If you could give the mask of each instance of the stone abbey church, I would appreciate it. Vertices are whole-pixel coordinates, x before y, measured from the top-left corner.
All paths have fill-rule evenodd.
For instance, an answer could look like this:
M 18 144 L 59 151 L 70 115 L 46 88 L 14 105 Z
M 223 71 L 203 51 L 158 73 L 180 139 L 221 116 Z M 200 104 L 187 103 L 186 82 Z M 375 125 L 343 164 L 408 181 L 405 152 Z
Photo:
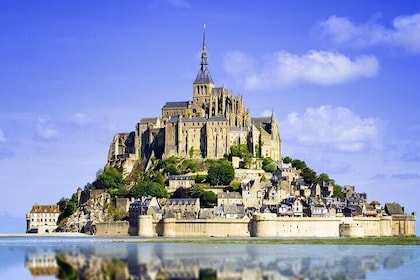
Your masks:
M 204 32 L 200 68 L 193 84 L 193 93 L 192 100 L 186 101 L 166 102 L 161 111 L 161 116 L 150 118 L 142 118 L 136 125 L 135 132 L 123 133 L 117 133 L 114 137 L 108 153 L 108 162 L 111 166 L 120 165 L 126 165 L 130 161 L 139 161 L 146 164 L 153 157 L 166 159 L 172 156 L 197 159 L 218 159 L 230 153 L 230 147 L 235 144 L 246 144 L 254 157 L 258 156 L 269 157 L 276 161 L 281 161 L 281 140 L 277 121 L 273 113 L 268 117 L 252 118 L 250 112 L 246 107 L 242 96 L 236 96 L 229 90 L 224 87 L 216 87 L 212 79 L 208 66 L 205 39 Z

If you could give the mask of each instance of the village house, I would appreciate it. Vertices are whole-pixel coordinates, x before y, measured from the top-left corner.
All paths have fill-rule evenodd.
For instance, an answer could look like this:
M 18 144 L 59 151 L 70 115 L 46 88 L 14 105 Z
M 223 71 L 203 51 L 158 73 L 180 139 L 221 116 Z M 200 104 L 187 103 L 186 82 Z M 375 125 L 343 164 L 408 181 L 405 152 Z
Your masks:
M 325 217 L 329 216 L 329 212 L 327 208 L 322 200 L 314 197 L 310 197 L 307 201 L 308 209 L 307 216 L 312 217 Z
M 258 209 L 263 205 L 263 201 L 265 194 L 265 187 L 263 183 L 260 179 L 256 179 L 250 181 L 244 185 L 243 185 L 241 189 L 242 197 L 243 204 L 244 204 L 246 208 L 253 208 Z
M 171 198 L 166 200 L 164 207 L 164 217 L 173 217 L 179 219 L 196 219 L 199 217 L 200 209 L 200 198 Z
M 162 216 L 161 208 L 158 201 L 157 201 L 156 197 L 148 197 L 141 200 L 134 201 L 134 202 L 130 204 L 129 209 L 129 222 L 130 226 L 138 227 L 138 220 L 139 216 L 144 215 L 151 215 L 155 220 L 159 220 L 163 217 Z
M 30 212 L 26 216 L 26 229 L 27 233 L 49 233 L 54 232 L 57 228 L 57 224 L 58 218 L 60 214 L 59 205 L 44 205 L 34 204 Z
M 221 192 L 217 193 L 217 206 L 219 207 L 223 205 L 232 205 L 243 204 L 242 197 L 240 193 L 238 192 L 232 192 L 226 191 L 228 192 Z
M 400 204 L 394 202 L 392 203 L 385 203 L 385 205 L 384 210 L 386 215 L 392 216 L 405 215 L 403 207 L 400 206 Z
M 362 210 L 362 215 L 366 217 L 376 217 L 378 213 L 373 205 L 367 203 L 363 203 Z
M 177 189 L 181 187 L 186 188 L 190 188 L 194 185 L 195 181 L 193 177 L 192 176 L 180 175 L 171 175 L 168 181 L 169 185 L 167 189 L 168 192 L 173 192 Z
M 245 209 L 243 204 L 232 204 L 226 205 L 228 204 L 223 204 L 223 205 L 215 207 L 214 210 L 214 215 L 216 218 L 235 219 L 239 219 L 244 217 L 245 215 Z

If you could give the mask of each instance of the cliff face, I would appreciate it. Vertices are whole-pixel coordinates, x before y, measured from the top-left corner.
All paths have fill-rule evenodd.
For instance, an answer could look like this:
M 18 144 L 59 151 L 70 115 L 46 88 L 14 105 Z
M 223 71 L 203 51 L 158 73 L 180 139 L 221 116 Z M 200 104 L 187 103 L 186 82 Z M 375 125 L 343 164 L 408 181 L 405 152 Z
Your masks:
M 64 226 L 64 230 L 70 232 L 89 232 L 91 224 L 102 222 L 112 221 L 113 219 L 112 215 L 110 214 L 109 207 L 112 203 L 110 194 L 102 190 L 92 190 L 90 191 L 79 191 L 78 194 L 79 201 L 77 210 L 70 216 L 68 218 Z

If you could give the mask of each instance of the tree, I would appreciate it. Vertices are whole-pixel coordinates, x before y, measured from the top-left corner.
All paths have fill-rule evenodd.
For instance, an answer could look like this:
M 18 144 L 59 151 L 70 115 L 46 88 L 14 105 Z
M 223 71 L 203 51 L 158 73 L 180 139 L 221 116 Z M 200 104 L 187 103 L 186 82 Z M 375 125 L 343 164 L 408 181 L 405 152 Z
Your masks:
M 327 182 L 334 182 L 334 180 L 332 179 L 330 179 L 329 175 L 325 173 L 322 173 L 318 176 L 317 181 L 318 183 Z
M 245 168 L 249 168 L 252 162 L 252 155 L 248 148 L 249 147 L 245 144 L 235 144 L 231 146 L 231 156 L 239 157 L 243 160 Z
M 77 193 L 76 196 L 73 194 L 71 199 L 66 198 L 62 198 L 58 203 L 60 214 L 58 218 L 57 224 L 59 224 L 61 221 L 70 216 L 77 210 Z
M 197 165 L 195 161 L 191 159 L 187 159 L 183 161 L 181 167 L 181 173 L 184 174 L 191 172 L 195 173 L 197 170 Z
M 166 174 L 167 173 L 168 173 L 172 175 L 179 175 L 180 173 L 180 172 L 177 167 L 173 163 L 172 165 L 171 163 L 166 165 L 164 170 Z
M 213 207 L 216 205 L 217 201 L 217 197 L 215 193 L 211 191 L 203 191 L 200 197 L 200 204 L 204 207 Z
M 291 157 L 287 156 L 284 158 L 283 159 L 283 163 L 288 164 L 292 162 L 293 160 Z
M 250 154 L 249 150 L 247 145 L 243 144 L 235 144 L 231 146 L 231 155 L 234 156 L 238 157 L 243 158 L 245 155 Z
M 345 197 L 345 194 L 344 194 L 340 185 L 334 184 L 333 191 L 334 195 L 335 195 L 342 201 L 344 201 Z
M 156 182 L 148 181 L 144 181 L 146 182 L 140 182 L 130 189 L 129 194 L 132 197 L 136 197 L 149 196 L 161 198 L 167 197 L 167 192 L 164 186 Z
M 203 192 L 203 189 L 197 185 L 193 185 L 190 189 L 189 187 L 188 193 L 188 197 L 191 198 L 200 198 Z
M 232 166 L 228 161 L 224 160 L 220 160 L 211 164 L 208 170 L 207 180 L 212 186 L 221 184 L 224 185 L 228 185 L 234 178 L 234 170 Z
M 241 187 L 241 183 L 239 181 L 235 180 L 233 180 L 229 185 L 230 189 L 228 190 L 233 191 L 239 191 L 240 187 Z
M 146 172 L 139 172 L 136 177 L 135 181 L 135 185 L 130 189 L 129 194 L 131 197 L 152 196 L 158 197 L 160 198 L 167 197 L 167 192 L 164 183 L 163 177 L 161 173 L 157 171 L 148 171 Z
M 100 171 L 97 173 L 97 177 L 93 184 L 96 189 L 117 189 L 121 188 L 125 186 L 125 181 L 124 181 L 122 173 L 117 169 L 112 167 L 108 167 L 104 169 L 106 170 Z
M 181 187 L 179 187 L 179 189 L 178 187 L 172 195 L 172 198 L 188 198 L 189 196 L 189 188 Z
M 301 175 L 305 182 L 306 183 L 310 185 L 315 184 L 317 181 L 317 177 L 316 172 L 311 169 L 312 168 L 306 167 L 302 170 Z
M 262 169 L 266 172 L 274 172 L 276 170 L 277 166 L 275 162 L 269 157 L 265 157 L 262 162 Z
M 307 167 L 306 163 L 304 161 L 297 159 L 293 159 L 291 163 L 292 163 L 292 167 L 294 167 L 299 170 L 303 170 L 306 166 Z

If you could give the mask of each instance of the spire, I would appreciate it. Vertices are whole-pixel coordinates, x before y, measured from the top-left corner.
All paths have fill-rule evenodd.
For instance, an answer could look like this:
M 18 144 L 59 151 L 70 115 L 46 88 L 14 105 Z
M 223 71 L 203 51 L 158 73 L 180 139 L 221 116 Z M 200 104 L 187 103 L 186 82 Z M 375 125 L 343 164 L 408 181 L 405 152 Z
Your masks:
M 207 53 L 205 41 L 205 30 L 206 26 L 204 23 L 203 30 L 203 41 L 201 55 L 201 62 L 200 64 L 201 66 L 194 83 L 213 83 L 210 73 L 207 67 L 208 66 L 207 57 Z

